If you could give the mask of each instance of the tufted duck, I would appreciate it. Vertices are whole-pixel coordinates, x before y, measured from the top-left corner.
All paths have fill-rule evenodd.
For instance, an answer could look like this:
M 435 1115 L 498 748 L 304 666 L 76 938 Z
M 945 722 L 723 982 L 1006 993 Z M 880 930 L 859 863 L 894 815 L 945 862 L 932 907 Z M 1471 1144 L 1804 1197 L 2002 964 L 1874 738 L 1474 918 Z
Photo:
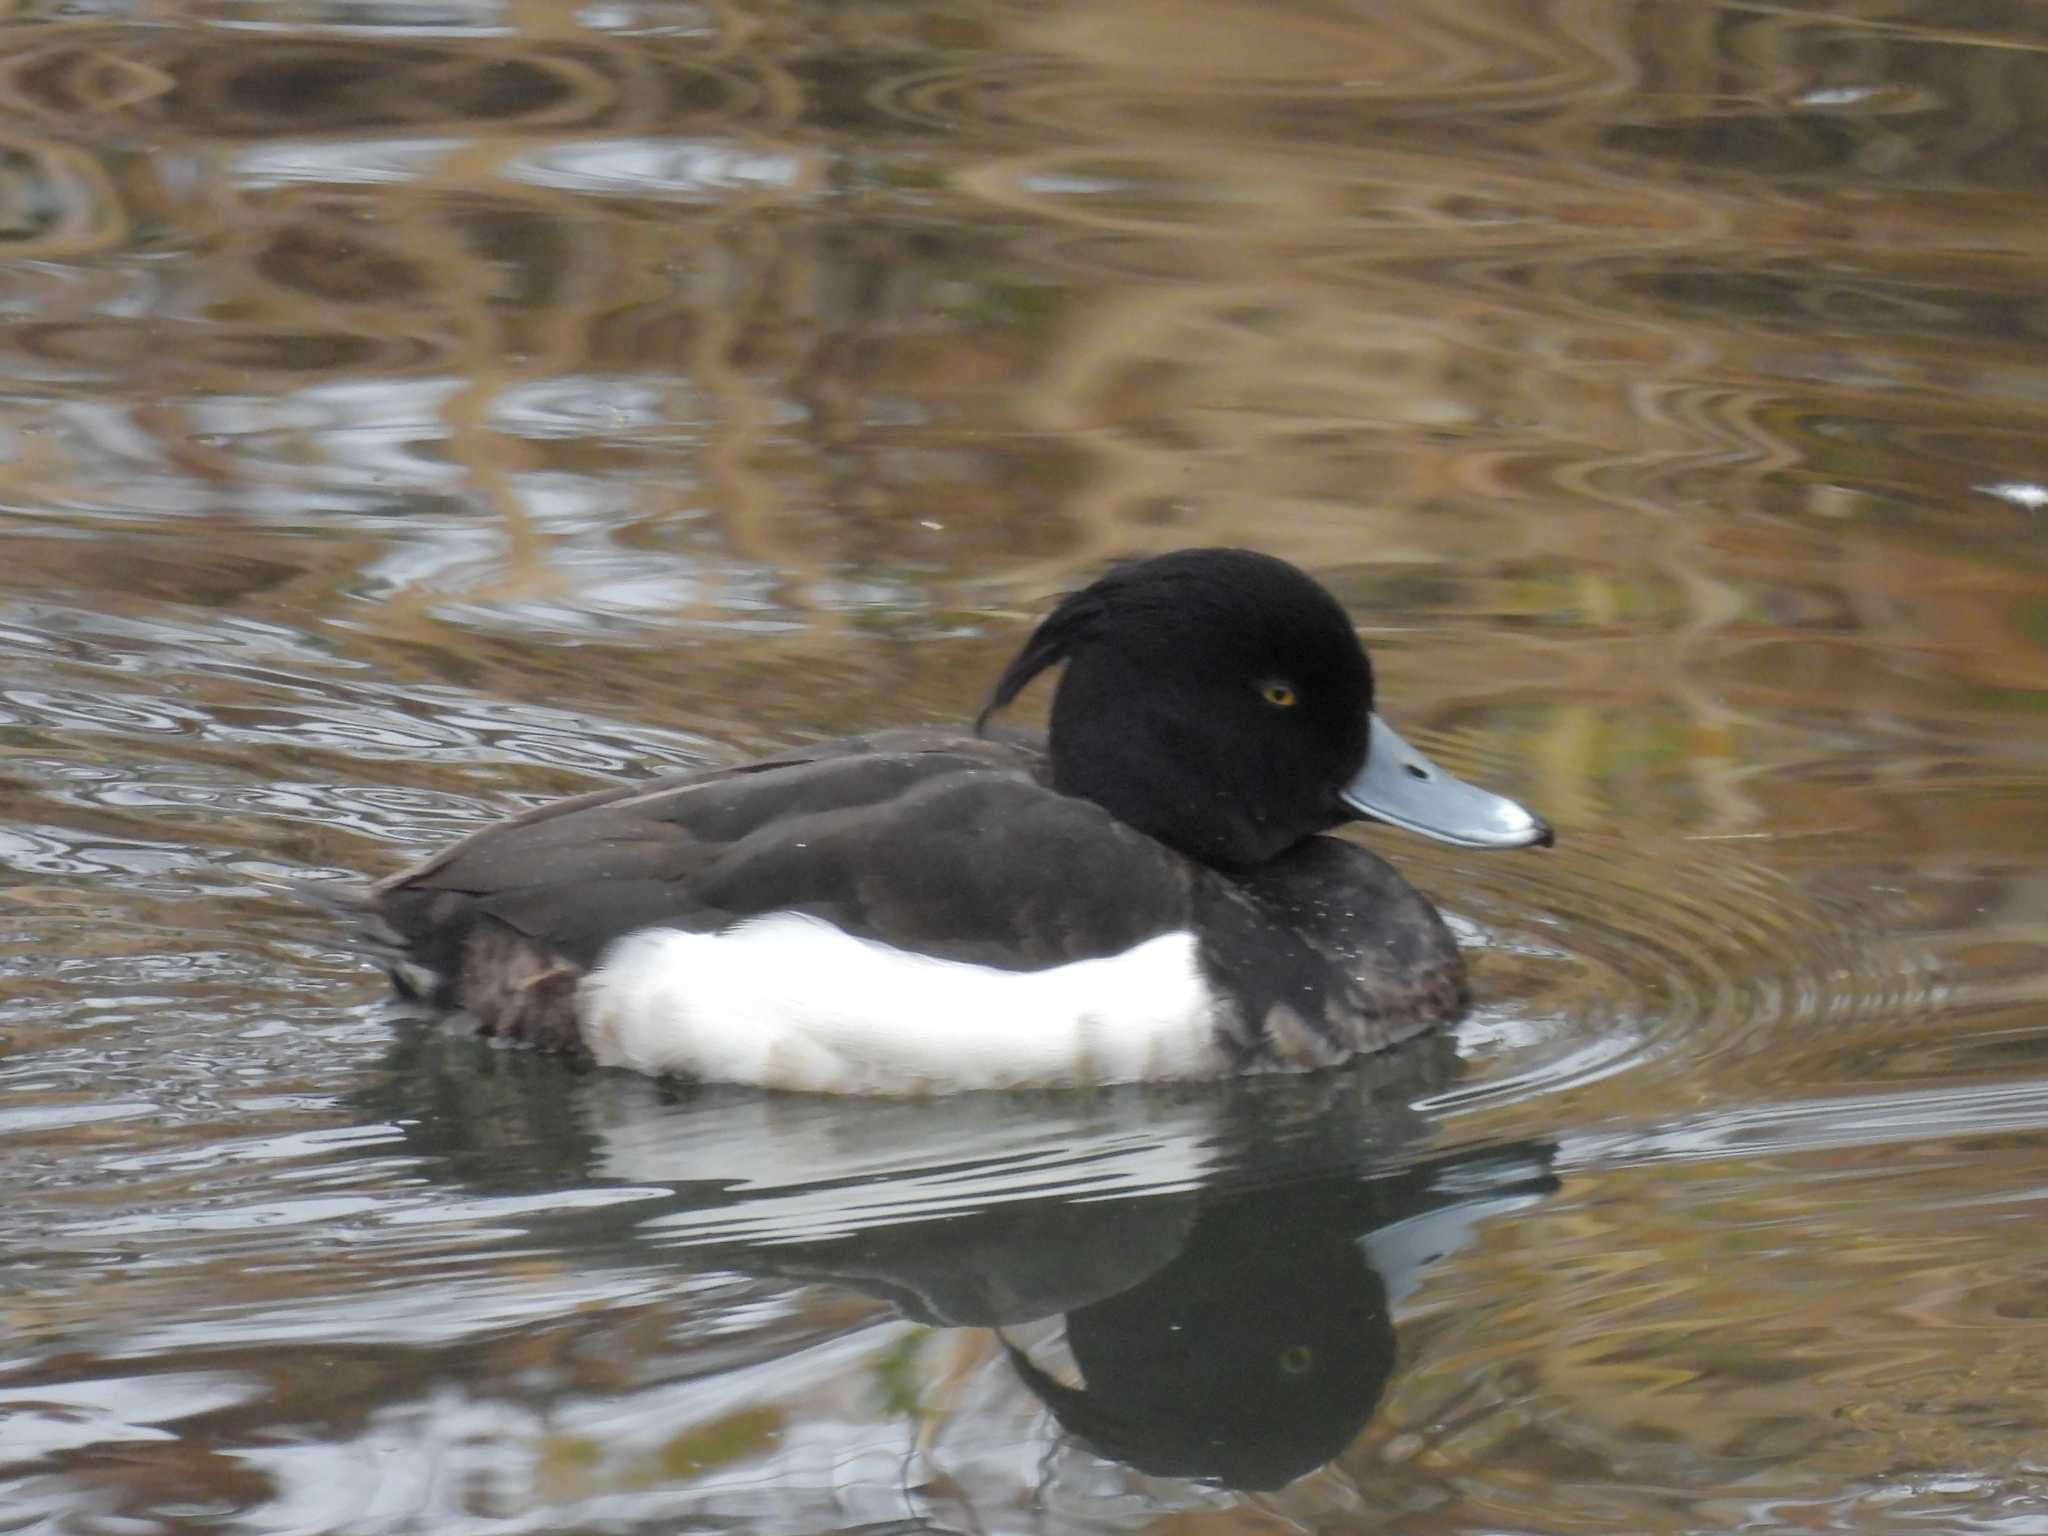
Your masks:
M 1435 909 L 1374 853 L 1324 834 L 1349 819 L 1381 820 L 1472 848 L 1549 844 L 1550 828 L 1519 805 L 1448 776 L 1373 714 L 1371 667 L 1343 608 L 1289 563 L 1245 550 L 1196 548 L 1120 567 L 1057 604 L 1002 675 L 973 731 L 889 731 L 568 799 L 480 831 L 403 873 L 341 898 L 403 995 L 475 1017 L 480 1032 L 655 1073 L 829 1092 L 902 1093 L 1198 1077 L 1329 1064 L 1400 1041 L 1459 1012 L 1467 994 L 1458 948 Z M 988 733 L 988 721 L 1039 674 L 1062 663 L 1045 745 Z

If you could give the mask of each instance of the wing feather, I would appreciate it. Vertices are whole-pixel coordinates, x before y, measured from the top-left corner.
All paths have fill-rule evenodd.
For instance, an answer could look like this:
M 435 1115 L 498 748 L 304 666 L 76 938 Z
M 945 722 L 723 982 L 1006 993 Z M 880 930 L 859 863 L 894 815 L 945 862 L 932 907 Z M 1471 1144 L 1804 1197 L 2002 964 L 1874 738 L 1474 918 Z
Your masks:
M 1039 783 L 1037 754 L 996 741 L 894 734 L 794 753 L 740 770 L 710 771 L 562 802 L 485 830 L 376 888 L 376 913 L 422 966 L 452 978 L 460 973 L 463 947 L 479 919 L 493 919 L 577 967 L 588 967 L 611 941 L 650 926 L 709 932 L 772 911 L 819 916 L 849 933 L 937 956 L 1021 970 L 1112 954 L 1189 923 L 1190 880 L 1180 860 L 1090 803 L 1057 795 Z

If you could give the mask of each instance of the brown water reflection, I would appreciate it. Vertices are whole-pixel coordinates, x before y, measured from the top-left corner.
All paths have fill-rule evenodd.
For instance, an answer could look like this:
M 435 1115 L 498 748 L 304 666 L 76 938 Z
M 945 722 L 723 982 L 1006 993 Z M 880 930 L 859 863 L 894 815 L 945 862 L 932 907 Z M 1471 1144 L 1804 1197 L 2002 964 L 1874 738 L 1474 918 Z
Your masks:
M 2047 1128 L 2047 464 L 2048 26 L 2022 3 L 1149 4 L 305 3 L 25 4 L 0 22 L 0 1244 L 0 1526 L 41 1531 L 845 1528 L 1546 1531 L 2036 1531 L 2048 1518 L 2036 1165 Z M 1237 1090 L 910 1110 L 691 1094 L 481 1050 L 395 1020 L 322 922 L 264 893 L 269 876 L 390 866 L 508 808 L 592 784 L 879 724 L 967 715 L 1037 603 L 1111 557 L 1209 541 L 1252 543 L 1311 565 L 1359 614 L 1393 715 L 1437 757 L 1542 806 L 1564 834 L 1554 858 L 1498 861 L 1376 839 L 1439 896 L 1474 952 L 1482 1000 L 1445 1061 L 1272 1089 L 1250 1120 Z M 1059 1318 L 1182 1272 L 1249 1193 L 1356 1235 L 1434 1178 L 1450 1190 L 1393 1258 L 1394 1372 L 1348 1450 L 1278 1493 L 1237 1494 L 1058 1427 L 983 1323 L 1071 1383 Z M 946 1290 L 902 1229 L 986 1234 Z M 966 1274 L 1008 1310 L 946 1314 Z M 1213 1335 L 1193 1362 L 1245 1370 Z

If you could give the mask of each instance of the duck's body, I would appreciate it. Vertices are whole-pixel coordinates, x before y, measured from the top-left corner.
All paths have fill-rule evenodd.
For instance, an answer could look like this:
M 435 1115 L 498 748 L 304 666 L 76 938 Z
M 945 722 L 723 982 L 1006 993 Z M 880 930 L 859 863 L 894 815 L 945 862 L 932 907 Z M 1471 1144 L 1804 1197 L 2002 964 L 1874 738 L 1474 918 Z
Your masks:
M 1437 773 L 1370 717 L 1370 673 L 1341 608 L 1291 566 L 1240 551 L 1191 551 L 1119 571 L 1060 605 L 998 684 L 993 710 L 1047 666 L 1066 660 L 1049 747 L 961 732 L 890 732 L 568 800 L 488 829 L 362 894 L 358 907 L 400 990 L 442 1009 L 467 1009 L 482 1032 L 643 1070 L 829 1092 L 902 1092 L 1216 1076 L 1243 1070 L 1324 1065 L 1396 1042 L 1457 1014 L 1465 1000 L 1463 962 L 1438 913 L 1378 857 L 1320 833 L 1356 812 L 1369 739 L 1397 799 Z M 1459 841 L 1547 841 L 1547 828 L 1508 803 L 1448 780 L 1446 793 L 1480 797 L 1497 823 Z
M 1027 744 L 947 733 L 891 732 L 559 803 L 477 834 L 374 891 L 402 986 L 441 1008 L 468 1008 L 485 1032 L 646 1070 L 832 1091 L 983 1087 L 1212 1076 L 1253 1067 L 1320 1065 L 1393 1043 L 1455 1013 L 1463 1002 L 1463 963 L 1439 916 L 1381 859 L 1335 839 L 1310 838 L 1241 877 L 1208 869 L 1122 824 L 1095 803 L 1050 791 L 1045 756 Z

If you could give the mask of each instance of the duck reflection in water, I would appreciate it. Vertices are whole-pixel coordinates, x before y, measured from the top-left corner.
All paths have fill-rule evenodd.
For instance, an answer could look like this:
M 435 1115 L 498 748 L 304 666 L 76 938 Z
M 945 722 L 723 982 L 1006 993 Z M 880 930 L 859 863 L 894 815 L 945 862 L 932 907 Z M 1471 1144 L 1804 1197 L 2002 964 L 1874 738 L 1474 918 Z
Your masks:
M 1424 1155 L 1430 1122 L 1410 1106 L 1458 1070 L 1452 1045 L 1437 1035 L 1339 1073 L 1168 1090 L 1137 1087 L 1085 1095 L 980 1095 L 929 1102 L 863 1101 L 670 1087 L 599 1072 L 566 1081 L 547 1061 L 512 1051 L 475 1056 L 458 1036 L 425 1031 L 403 1039 L 370 1110 L 463 1182 L 550 1192 L 561 1213 L 527 1239 L 550 1238 L 583 1269 L 605 1258 L 638 1270 L 655 1247 L 667 1266 L 837 1286 L 888 1302 L 905 1319 L 932 1327 L 995 1329 L 1010 1366 L 1075 1444 L 1149 1474 L 1262 1490 L 1288 1483 L 1336 1457 L 1367 1424 L 1396 1365 L 1394 1313 L 1433 1263 L 1466 1246 L 1482 1223 L 1535 1204 L 1556 1187 L 1549 1144 L 1518 1143 Z M 562 1195 L 591 1184 L 646 1192 L 631 1201 L 582 1206 Z M 973 1419 L 955 1417 L 940 1443 L 973 1444 Z M 1064 1322 L 1065 1351 L 1047 1323 Z
M 1421 1282 L 1426 1267 L 1463 1247 L 1482 1221 L 1534 1205 L 1556 1188 L 1549 1144 L 1519 1143 L 1373 1167 L 1252 1161 L 1210 1169 L 1211 1182 L 1195 1193 L 1108 1200 L 1026 1200 L 1001 1203 L 936 1220 L 879 1226 L 830 1242 L 791 1247 L 764 1228 L 764 1247 L 719 1253 L 735 1269 L 839 1284 L 890 1301 L 903 1316 L 932 1326 L 993 1328 L 1015 1373 L 1069 1434 L 1095 1453 L 1153 1476 L 1199 1479 L 1249 1491 L 1276 1488 L 1317 1469 L 1342 1452 L 1370 1420 L 1397 1362 L 1393 1311 Z M 1060 1316 L 1073 1374 L 1013 1342 L 1007 1330 Z
M 1355 1181 L 1322 1178 L 1287 1188 L 1247 1190 L 1202 1208 L 1183 1248 L 1169 1263 L 1127 1290 L 1067 1313 L 1064 1334 L 1082 1383 L 1069 1386 L 1006 1339 L 1004 1349 L 1025 1385 L 1046 1404 L 1062 1427 L 1094 1451 L 1151 1475 L 1205 1479 L 1248 1491 L 1277 1488 L 1334 1460 L 1365 1427 L 1395 1367 L 1397 1346 L 1391 1310 L 1420 1281 L 1422 1267 L 1461 1246 L 1481 1218 L 1534 1203 L 1556 1187 L 1544 1148 L 1513 1147 L 1449 1158 Z

